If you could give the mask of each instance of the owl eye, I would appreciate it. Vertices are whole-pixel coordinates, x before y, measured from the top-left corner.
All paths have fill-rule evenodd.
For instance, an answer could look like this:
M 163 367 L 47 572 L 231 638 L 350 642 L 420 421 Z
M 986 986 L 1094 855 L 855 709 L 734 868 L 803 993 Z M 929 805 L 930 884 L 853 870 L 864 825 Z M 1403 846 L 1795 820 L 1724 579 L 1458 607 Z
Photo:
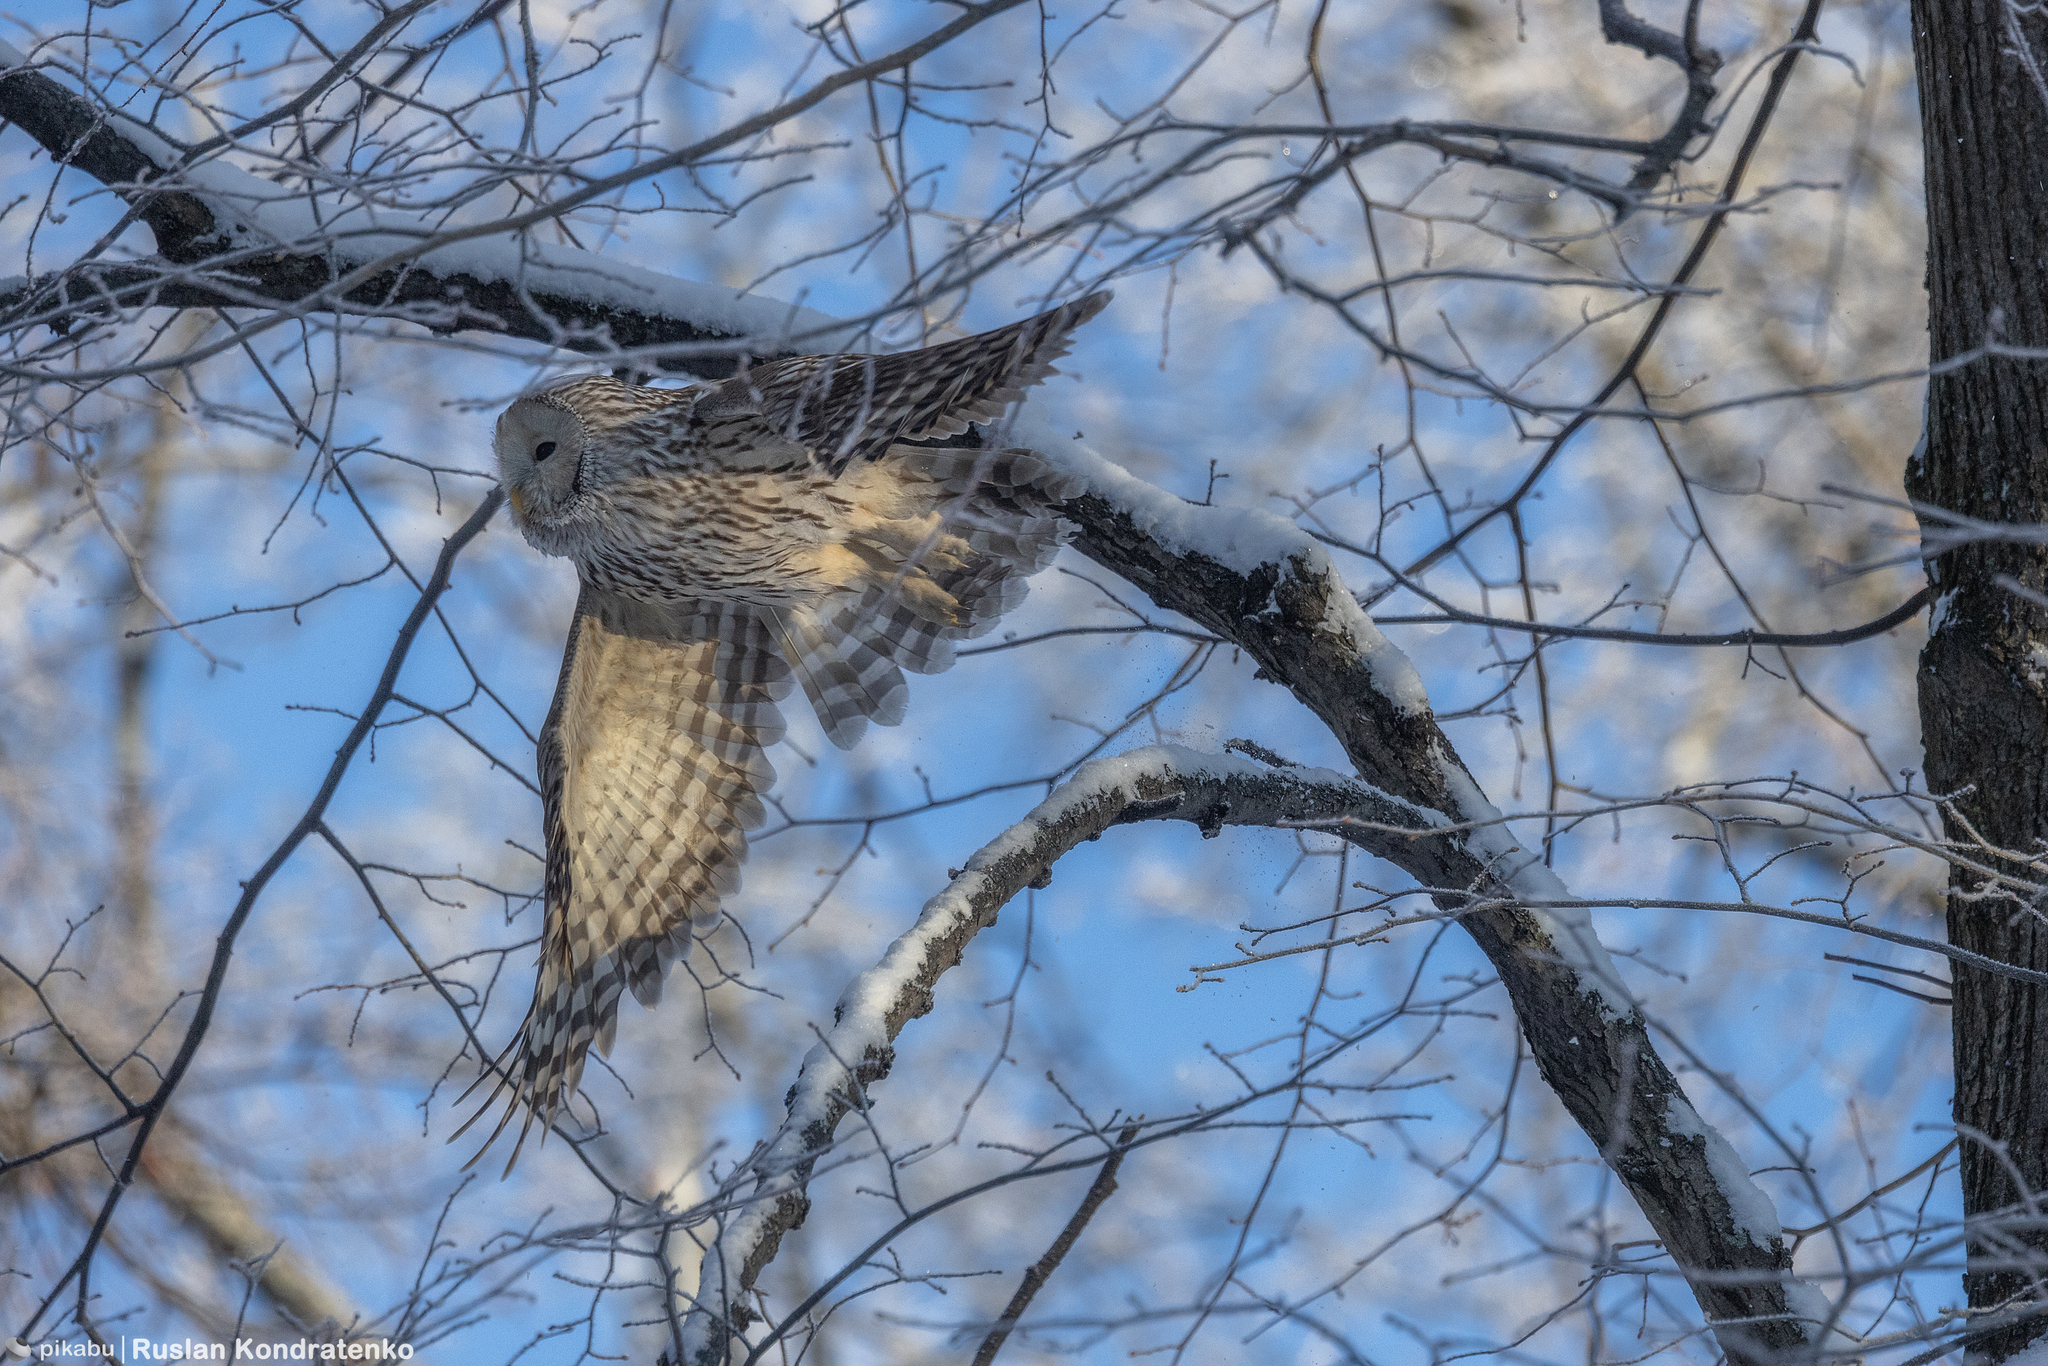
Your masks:
M 543 441 L 536 446 L 533 459 L 537 462 L 544 461 L 556 452 L 557 443 L 550 441 Z

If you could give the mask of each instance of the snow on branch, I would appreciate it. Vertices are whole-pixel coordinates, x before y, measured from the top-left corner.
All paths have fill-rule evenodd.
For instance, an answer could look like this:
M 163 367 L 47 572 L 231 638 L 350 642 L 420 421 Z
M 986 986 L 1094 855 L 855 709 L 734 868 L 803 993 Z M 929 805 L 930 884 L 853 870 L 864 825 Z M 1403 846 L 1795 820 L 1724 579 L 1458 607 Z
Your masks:
M 145 123 L 99 106 L 42 73 L 20 51 L 0 42 L 0 117 L 34 135 L 55 160 L 88 173 L 129 203 L 128 217 L 143 222 L 156 238 L 158 256 L 130 261 L 90 258 L 59 272 L 0 280 L 0 329 L 67 328 L 83 314 L 120 314 L 151 307 L 252 308 L 398 318 L 437 332 L 482 330 L 586 352 L 635 355 L 708 376 L 731 374 L 742 354 L 755 358 L 849 345 L 853 329 L 814 310 L 660 274 L 590 251 L 534 241 L 519 221 L 414 213 L 312 178 L 265 179 L 217 155 L 203 158 Z
M 1414 666 L 1366 615 L 1319 544 L 1292 522 L 1263 512 L 1192 504 L 1144 483 L 1026 410 L 1008 435 L 1063 462 L 1086 486 L 1062 511 L 1081 528 L 1075 544 L 1085 555 L 1143 588 L 1159 606 L 1182 613 L 1254 657 L 1261 678 L 1285 685 L 1330 727 L 1367 784 L 1466 829 L 1463 837 L 1403 840 L 1372 850 L 1427 887 L 1466 888 L 1503 899 L 1475 908 L 1469 897 L 1438 898 L 1485 952 L 1506 987 L 1539 1069 L 1606 1162 L 1620 1175 L 1681 1269 L 1730 1359 L 1746 1365 L 1809 1350 L 1831 1320 L 1825 1295 L 1792 1279 L 1791 1257 L 1770 1202 L 1726 1140 L 1699 1116 L 1650 1036 L 1647 1020 L 1628 992 L 1581 905 L 1540 857 L 1515 839 L 1438 726 Z
M 684 1324 L 684 1360 L 696 1366 L 726 1361 L 732 1338 L 753 1320 L 743 1302 L 787 1232 L 801 1225 L 810 1207 L 806 1190 L 814 1166 L 832 1147 L 837 1124 L 853 1109 L 867 1105 L 866 1088 L 890 1073 L 895 1039 L 910 1021 L 931 1011 L 938 979 L 961 961 L 968 944 L 1022 888 L 1046 886 L 1058 858 L 1114 826 L 1152 820 L 1186 820 L 1211 837 L 1225 825 L 1276 827 L 1304 821 L 1355 821 L 1377 828 L 1346 835 L 1380 854 L 1446 823 L 1444 817 L 1328 769 L 1272 768 L 1232 756 L 1205 754 L 1175 746 L 1155 746 L 1088 762 L 1028 815 L 972 855 L 944 890 L 926 902 L 916 923 L 841 992 L 832 1024 L 805 1058 L 781 1127 L 740 1172 L 755 1184 L 705 1253 L 696 1304 Z M 1466 840 L 1469 831 L 1441 838 Z

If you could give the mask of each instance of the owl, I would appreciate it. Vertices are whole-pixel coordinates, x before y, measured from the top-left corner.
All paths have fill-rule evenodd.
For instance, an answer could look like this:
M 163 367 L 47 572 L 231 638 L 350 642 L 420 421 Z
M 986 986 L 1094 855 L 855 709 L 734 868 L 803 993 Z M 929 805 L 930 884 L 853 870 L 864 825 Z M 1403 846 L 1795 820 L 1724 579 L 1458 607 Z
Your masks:
M 1031 450 L 971 448 L 939 441 L 996 417 L 1066 353 L 1071 331 L 1110 301 L 1105 291 L 999 330 L 903 354 L 799 357 L 753 367 L 726 381 L 668 390 L 585 376 L 517 400 L 498 419 L 494 444 L 502 483 L 521 533 L 535 549 L 574 561 L 581 585 L 556 691 L 536 748 L 545 850 L 543 943 L 533 1001 L 521 1029 L 498 1060 L 499 1083 L 459 1135 L 511 1091 L 490 1145 L 524 1109 L 507 1174 L 536 1118 L 544 1131 L 578 1083 L 589 1047 L 610 1052 L 622 995 L 654 1007 L 670 965 L 720 918 L 722 900 L 733 895 L 774 774 L 765 753 L 785 732 L 778 704 L 799 684 L 833 744 L 849 749 L 872 723 L 894 725 L 905 715 L 905 672 L 936 673 L 951 666 L 956 642 L 982 634 L 1023 599 L 1026 578 L 1046 565 L 1072 529 L 1056 510 L 1077 488 Z

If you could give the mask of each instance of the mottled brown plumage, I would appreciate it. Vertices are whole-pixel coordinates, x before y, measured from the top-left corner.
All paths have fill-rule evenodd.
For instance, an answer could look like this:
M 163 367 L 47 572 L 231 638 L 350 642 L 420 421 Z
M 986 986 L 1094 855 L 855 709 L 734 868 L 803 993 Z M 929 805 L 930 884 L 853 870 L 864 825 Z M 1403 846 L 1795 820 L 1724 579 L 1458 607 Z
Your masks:
M 1072 482 L 1034 452 L 899 444 L 953 434 L 996 417 L 1065 352 L 1069 332 L 1109 301 L 1105 292 L 998 331 L 891 356 L 800 357 L 757 367 L 721 384 L 662 390 L 587 376 L 517 401 L 498 420 L 500 473 L 522 531 L 535 548 L 574 560 L 582 585 L 558 687 L 537 748 L 545 842 L 545 926 L 535 998 L 490 1099 L 513 1093 L 493 1140 L 522 1107 L 545 1127 L 576 1086 L 590 1045 L 609 1051 L 622 994 L 653 1006 L 667 969 L 733 894 L 774 773 L 763 751 L 784 733 L 778 703 L 800 684 L 834 744 L 850 748 L 870 723 L 897 724 L 908 696 L 903 671 L 934 673 L 951 666 L 955 641 L 981 634 L 1024 597 L 1024 579 L 1047 564 L 1071 528 L 1056 513 Z

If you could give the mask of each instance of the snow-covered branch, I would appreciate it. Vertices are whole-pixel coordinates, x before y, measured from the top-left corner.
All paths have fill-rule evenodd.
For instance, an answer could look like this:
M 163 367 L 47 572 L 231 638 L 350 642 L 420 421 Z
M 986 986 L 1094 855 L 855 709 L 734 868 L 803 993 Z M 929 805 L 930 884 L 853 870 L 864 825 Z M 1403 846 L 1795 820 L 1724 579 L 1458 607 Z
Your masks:
M 1366 616 L 1319 544 L 1293 523 L 1262 512 L 1191 504 L 1156 489 L 1034 420 L 1027 411 L 1012 439 L 1052 451 L 1088 483 L 1065 511 L 1081 528 L 1076 548 L 1257 659 L 1262 677 L 1284 685 L 1330 727 L 1369 784 L 1471 829 L 1467 837 L 1405 840 L 1378 853 L 1426 886 L 1483 889 L 1515 899 L 1458 917 L 1503 979 L 1540 1071 L 1610 1166 L 1621 1176 L 1687 1278 L 1730 1359 L 1749 1363 L 1808 1348 L 1830 1316 L 1824 1296 L 1791 1280 L 1791 1258 L 1771 1204 L 1725 1139 L 1699 1116 L 1650 1037 L 1647 1021 L 1621 981 L 1585 909 L 1522 904 L 1570 901 L 1571 894 L 1535 851 L 1518 844 L 1438 726 L 1414 666 Z
M 813 1167 L 831 1148 L 839 1121 L 866 1101 L 866 1088 L 889 1075 L 894 1041 L 908 1022 L 932 1010 L 934 988 L 980 931 L 993 925 L 1002 907 L 1023 888 L 1046 886 L 1059 857 L 1114 826 L 1150 820 L 1182 820 L 1213 836 L 1225 825 L 1268 827 L 1306 820 L 1358 820 L 1384 829 L 1359 834 L 1356 841 L 1382 854 L 1443 823 L 1443 817 L 1328 769 L 1266 767 L 1234 756 L 1203 754 L 1175 746 L 1156 746 L 1088 762 L 1021 821 L 977 851 L 874 966 L 858 975 L 840 995 L 832 1026 L 811 1049 L 789 1094 L 786 1120 L 743 1171 L 755 1185 L 705 1253 L 696 1306 L 685 1323 L 685 1359 L 697 1366 L 726 1361 L 731 1335 L 752 1321 L 743 1303 L 786 1232 L 801 1225 L 810 1207 L 806 1189 Z
M 743 356 L 757 358 L 850 344 L 851 329 L 813 310 L 662 275 L 593 251 L 534 241 L 525 220 L 408 212 L 361 194 L 338 193 L 322 179 L 265 179 L 219 156 L 202 159 L 155 128 L 97 105 L 39 71 L 22 52 L 0 42 L 0 118 L 33 134 L 54 159 L 85 172 L 120 195 L 156 238 L 158 255 L 135 261 L 106 260 L 97 251 L 65 270 L 0 280 L 0 329 L 68 328 L 83 317 L 126 314 L 152 307 L 262 309 L 273 318 L 318 312 L 401 319 L 440 333 L 477 330 L 709 376 L 731 374 Z M 805 97 L 776 111 L 788 117 L 814 101 Z

